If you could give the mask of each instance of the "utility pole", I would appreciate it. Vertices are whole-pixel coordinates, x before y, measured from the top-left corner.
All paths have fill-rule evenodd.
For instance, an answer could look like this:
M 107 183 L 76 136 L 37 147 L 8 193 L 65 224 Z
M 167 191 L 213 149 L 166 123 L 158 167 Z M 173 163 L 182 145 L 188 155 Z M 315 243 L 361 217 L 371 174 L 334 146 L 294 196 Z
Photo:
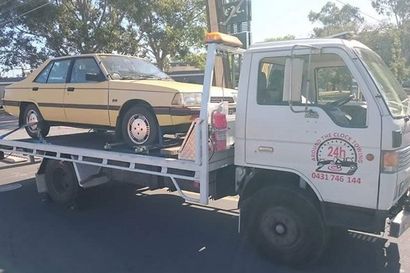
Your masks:
M 210 32 L 219 32 L 220 30 L 218 19 L 217 2 L 219 0 L 207 0 L 208 19 L 209 29 Z M 221 57 L 217 56 L 216 61 L 215 59 L 214 78 L 214 82 L 216 86 L 225 86 L 224 79 L 223 75 L 224 75 L 223 61 Z

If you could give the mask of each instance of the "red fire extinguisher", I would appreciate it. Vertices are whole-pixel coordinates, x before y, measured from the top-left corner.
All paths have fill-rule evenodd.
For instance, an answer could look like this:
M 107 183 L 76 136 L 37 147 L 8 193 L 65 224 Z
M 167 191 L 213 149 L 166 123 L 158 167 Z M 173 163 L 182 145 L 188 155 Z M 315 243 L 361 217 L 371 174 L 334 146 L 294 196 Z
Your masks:
M 214 151 L 222 151 L 226 150 L 227 144 L 227 132 L 228 130 L 226 114 L 222 111 L 222 107 L 217 108 L 219 109 L 213 111 L 212 114 L 212 130 L 213 128 L 212 136 Z

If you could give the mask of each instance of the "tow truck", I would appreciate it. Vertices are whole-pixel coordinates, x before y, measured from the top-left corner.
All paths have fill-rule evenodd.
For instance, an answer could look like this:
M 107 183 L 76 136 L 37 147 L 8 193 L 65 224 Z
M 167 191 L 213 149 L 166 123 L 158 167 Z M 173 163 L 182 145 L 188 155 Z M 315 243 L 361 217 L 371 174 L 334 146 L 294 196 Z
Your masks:
M 167 136 L 158 147 L 137 147 L 133 150 L 112 141 L 109 134 L 89 133 L 55 136 L 37 140 L 27 139 L 10 140 L 7 134 L 0 139 L 0 150 L 6 153 L 17 153 L 44 158 L 35 176 L 38 192 L 49 196 L 52 200 L 66 205 L 75 202 L 79 191 L 111 181 L 125 181 L 154 189 L 166 187 L 175 191 L 187 201 L 207 205 L 209 200 L 232 195 L 239 195 L 239 232 L 259 249 L 277 261 L 293 265 L 307 264 L 317 260 L 326 247 L 330 231 L 335 227 L 379 234 L 386 231 L 393 237 L 399 237 L 410 225 L 410 145 L 409 100 L 391 73 L 377 54 L 359 42 L 340 39 L 313 39 L 257 43 L 245 51 L 237 38 L 219 33 L 208 33 L 207 38 L 207 57 L 200 113 L 185 136 Z M 230 59 L 232 64 L 240 67 L 236 113 L 228 113 L 223 99 L 217 107 L 210 108 L 209 97 L 217 58 L 228 58 L 238 56 Z

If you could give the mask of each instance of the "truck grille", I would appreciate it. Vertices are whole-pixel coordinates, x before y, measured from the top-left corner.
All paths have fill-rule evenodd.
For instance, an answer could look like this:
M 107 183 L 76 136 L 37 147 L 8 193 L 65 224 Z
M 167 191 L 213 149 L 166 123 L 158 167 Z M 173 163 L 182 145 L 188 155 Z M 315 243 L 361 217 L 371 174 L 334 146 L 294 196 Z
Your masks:
M 219 103 L 223 101 L 230 103 L 234 103 L 234 101 L 233 97 L 224 97 L 220 96 L 222 97 L 211 97 L 210 100 L 211 103 Z
M 406 147 L 406 148 L 399 151 L 399 170 L 401 170 L 405 168 L 410 165 L 410 146 L 408 147 Z

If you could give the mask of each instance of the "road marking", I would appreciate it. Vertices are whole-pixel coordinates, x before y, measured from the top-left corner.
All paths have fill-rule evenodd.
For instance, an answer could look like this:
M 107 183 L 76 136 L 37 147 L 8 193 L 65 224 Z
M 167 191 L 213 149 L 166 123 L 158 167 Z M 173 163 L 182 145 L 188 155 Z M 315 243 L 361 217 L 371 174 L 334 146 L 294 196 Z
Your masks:
M 0 192 L 6 192 L 16 190 L 22 187 L 22 184 L 16 183 L 11 183 L 13 184 L 0 185 Z

